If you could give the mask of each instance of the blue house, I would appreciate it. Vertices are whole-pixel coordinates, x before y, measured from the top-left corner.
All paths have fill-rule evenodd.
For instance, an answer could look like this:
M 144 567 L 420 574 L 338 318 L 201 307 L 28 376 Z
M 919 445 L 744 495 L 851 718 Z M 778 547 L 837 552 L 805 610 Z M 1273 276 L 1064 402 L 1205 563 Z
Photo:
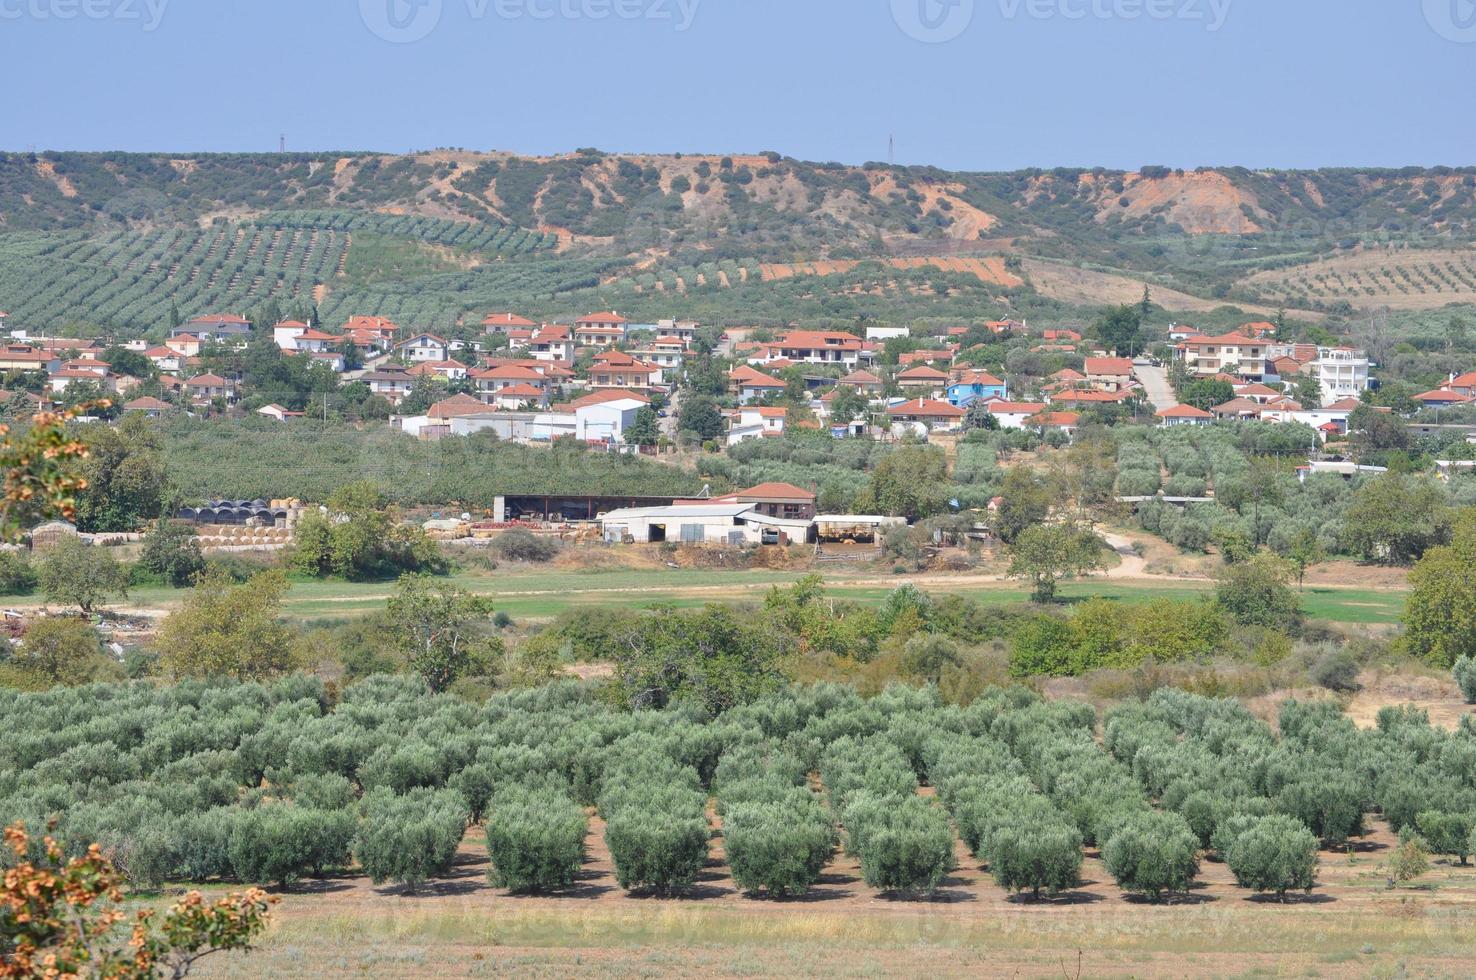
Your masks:
M 950 383 L 948 390 L 948 401 L 956 407 L 963 408 L 978 400 L 987 400 L 992 398 L 1007 399 L 1008 395 L 1005 382 L 985 372 L 977 371 L 967 373 Z

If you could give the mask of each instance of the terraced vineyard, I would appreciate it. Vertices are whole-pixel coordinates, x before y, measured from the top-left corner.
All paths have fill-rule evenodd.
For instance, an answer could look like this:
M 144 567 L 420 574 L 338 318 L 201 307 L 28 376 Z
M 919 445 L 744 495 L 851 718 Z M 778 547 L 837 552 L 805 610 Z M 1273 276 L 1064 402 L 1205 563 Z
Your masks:
M 44 236 L 12 236 L 0 245 L 0 292 L 14 321 L 35 328 L 58 328 L 86 309 L 89 320 L 128 329 L 146 330 L 166 324 L 172 302 L 184 317 L 211 312 L 244 310 L 272 296 L 282 302 L 311 302 L 313 287 L 331 279 L 340 267 L 349 241 L 343 232 L 220 225 L 202 230 L 180 228 L 141 233 L 117 231 L 97 238 L 81 233 Z
M 1269 300 L 1296 306 L 1345 302 L 1357 306 L 1385 305 L 1400 309 L 1433 309 L 1452 303 L 1476 301 L 1476 250 L 1466 249 L 1397 251 L 1373 249 L 1327 260 L 1258 273 L 1246 281 L 1249 287 Z

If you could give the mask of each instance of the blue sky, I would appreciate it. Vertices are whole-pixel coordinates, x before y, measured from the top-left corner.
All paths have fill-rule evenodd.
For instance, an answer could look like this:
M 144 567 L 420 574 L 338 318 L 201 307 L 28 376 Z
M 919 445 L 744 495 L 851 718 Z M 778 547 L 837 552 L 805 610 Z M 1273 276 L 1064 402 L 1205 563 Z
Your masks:
M 1475 164 L 1476 0 L 0 0 L 1 148 L 203 151 L 273 151 L 284 132 L 291 150 L 406 150 L 445 146 L 547 153 L 591 145 L 609 151 L 752 151 L 772 149 L 807 160 L 885 160 L 889 135 L 895 136 L 897 162 L 976 170 L 1061 166 L 1230 165 L 1273 167 Z

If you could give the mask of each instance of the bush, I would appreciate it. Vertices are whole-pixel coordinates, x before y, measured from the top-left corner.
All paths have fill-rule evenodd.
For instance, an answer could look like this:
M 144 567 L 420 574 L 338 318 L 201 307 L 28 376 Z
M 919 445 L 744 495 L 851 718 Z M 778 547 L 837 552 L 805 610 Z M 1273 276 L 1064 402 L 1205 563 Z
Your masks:
M 1143 894 L 1157 901 L 1166 892 L 1186 892 L 1199 871 L 1198 840 L 1183 818 L 1174 813 L 1144 812 L 1132 816 L 1115 832 L 1102 849 L 1103 861 L 1119 886 L 1126 891 Z
M 833 852 L 836 841 L 835 831 L 820 804 L 804 789 L 794 789 L 793 794 L 776 800 L 735 803 L 725 814 L 723 832 L 727 859 L 736 884 L 746 892 L 764 891 L 773 896 L 802 895 L 813 885 Z
M 1282 813 L 1295 817 L 1312 830 L 1328 847 L 1345 845 L 1349 838 L 1362 833 L 1362 793 L 1354 780 L 1346 775 L 1326 773 L 1287 784 L 1276 797 L 1277 806 Z
M 1333 649 L 1324 653 L 1315 661 L 1310 670 L 1310 676 L 1315 683 L 1329 690 L 1340 693 L 1350 693 L 1358 691 L 1361 687 L 1357 679 L 1359 671 L 1359 664 L 1353 654 L 1345 649 Z
M 543 563 L 551 560 L 561 551 L 558 542 L 552 539 L 536 535 L 526 529 L 516 528 L 504 532 L 493 539 L 492 546 L 499 556 L 506 560 Z
M 585 838 L 587 821 L 584 811 L 565 795 L 548 788 L 528 789 L 517 787 L 499 792 L 491 804 L 486 830 L 487 849 L 491 864 L 488 874 L 489 884 L 517 893 L 539 893 L 568 888 L 572 885 L 585 859 Z
M 0 596 L 28 595 L 35 590 L 38 582 L 37 573 L 23 552 L 8 550 L 0 551 Z
M 1476 658 L 1465 656 L 1457 660 L 1453 669 L 1453 674 L 1467 704 L 1476 705 Z
M 1309 893 L 1313 889 L 1318 860 L 1318 843 L 1316 837 L 1298 820 L 1283 815 L 1255 818 L 1235 836 L 1225 855 L 1226 863 L 1240 886 L 1258 892 L 1272 892 L 1283 899 L 1288 891 L 1299 890 Z
M 1076 886 L 1083 858 L 1081 834 L 1075 826 L 1064 823 L 1048 823 L 1013 827 L 1011 832 L 996 835 L 990 849 L 990 869 L 997 884 L 1016 892 L 1030 890 L 1037 899 L 1044 892 L 1051 895 Z
M 389 881 L 403 884 L 412 895 L 426 879 L 449 871 L 466 826 L 470 810 L 461 795 L 451 790 L 416 789 L 403 796 L 396 796 L 387 789 L 381 788 L 365 796 L 361 804 L 364 820 L 354 847 L 355 857 L 376 885 Z

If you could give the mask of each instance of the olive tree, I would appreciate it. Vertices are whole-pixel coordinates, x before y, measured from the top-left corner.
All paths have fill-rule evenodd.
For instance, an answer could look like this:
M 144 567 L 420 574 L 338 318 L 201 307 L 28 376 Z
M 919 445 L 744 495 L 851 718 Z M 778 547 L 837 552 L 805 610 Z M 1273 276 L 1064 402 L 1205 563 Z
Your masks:
M 1012 826 L 1009 833 L 997 833 L 992 842 L 989 861 L 991 873 L 998 884 L 1015 892 L 1031 891 L 1037 899 L 1043 893 L 1051 895 L 1076 886 L 1083 858 L 1081 833 L 1075 826 L 1063 822 Z
M 727 860 L 736 884 L 746 892 L 764 892 L 773 896 L 802 895 L 812 886 L 832 854 L 836 841 L 835 831 L 818 800 L 803 798 L 810 796 L 808 789 L 798 788 L 784 798 L 736 803 L 725 813 L 723 833 Z
M 1453 669 L 1453 674 L 1467 704 L 1476 705 L 1476 657 L 1464 656 L 1457 660 Z
M 496 794 L 490 804 L 486 828 L 486 843 L 490 860 L 488 880 L 495 887 L 505 888 L 514 893 L 542 893 L 570 887 L 584 862 L 587 818 L 584 811 L 565 795 L 548 788 L 512 787 Z
M 1473 833 L 1476 833 L 1476 813 L 1429 810 L 1420 812 L 1416 817 L 1415 824 L 1421 836 L 1426 840 L 1432 853 L 1457 857 L 1461 865 L 1467 864 L 1470 855 Z
M 1153 811 L 1146 811 L 1132 816 L 1121 825 L 1102 848 L 1102 858 L 1109 872 L 1124 891 L 1143 894 L 1157 901 L 1167 892 L 1186 892 L 1199 871 L 1198 839 L 1183 818 L 1176 814 Z
M 376 885 L 388 881 L 405 885 L 408 892 L 413 894 L 426 879 L 446 872 L 450 868 L 465 830 L 469 814 L 467 803 L 454 791 L 419 788 L 399 797 L 384 787 L 366 795 L 361 805 L 364 818 L 354 845 L 354 853 L 359 863 Z
M 1240 886 L 1259 892 L 1272 892 L 1283 900 L 1288 891 L 1298 890 L 1310 893 L 1314 885 L 1318 859 L 1318 840 L 1300 821 L 1286 816 L 1277 815 L 1255 818 L 1235 836 L 1225 855 L 1226 863 Z

